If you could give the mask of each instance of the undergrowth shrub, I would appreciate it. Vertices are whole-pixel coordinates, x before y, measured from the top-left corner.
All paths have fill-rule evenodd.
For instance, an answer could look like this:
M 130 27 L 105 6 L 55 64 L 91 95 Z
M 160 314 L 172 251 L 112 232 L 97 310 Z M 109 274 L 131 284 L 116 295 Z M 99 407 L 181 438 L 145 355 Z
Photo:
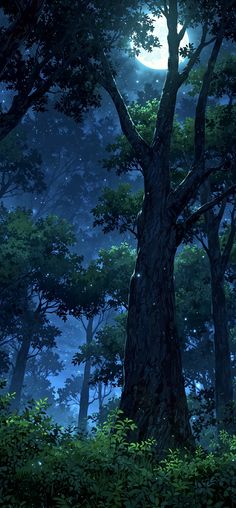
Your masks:
M 74 432 L 56 426 L 47 415 L 45 400 L 26 408 L 22 415 L 10 414 L 8 410 L 9 399 L 7 395 L 0 402 L 0 507 L 5 508 L 21 507 L 26 508 L 75 508 L 79 507 L 92 508 L 116 508 L 187 507 L 196 508 L 201 507 L 230 508 L 236 506 L 236 437 L 230 437 L 225 433 L 221 433 L 221 442 L 214 453 L 207 453 L 199 447 L 193 455 L 187 452 L 171 451 L 164 461 L 158 462 L 154 452 L 157 445 L 152 439 L 141 443 L 129 443 L 126 437 L 128 432 L 134 429 L 134 422 L 123 418 L 119 409 L 109 416 L 106 422 L 90 436 L 78 437 Z

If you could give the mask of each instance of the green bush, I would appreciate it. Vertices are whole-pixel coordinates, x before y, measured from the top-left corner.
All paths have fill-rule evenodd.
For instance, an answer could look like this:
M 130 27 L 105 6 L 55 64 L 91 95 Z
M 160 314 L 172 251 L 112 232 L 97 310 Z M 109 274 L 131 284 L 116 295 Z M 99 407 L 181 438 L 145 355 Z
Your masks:
M 221 444 L 214 453 L 207 454 L 200 448 L 192 455 L 176 451 L 170 452 L 166 459 L 158 463 L 154 454 L 154 442 L 150 440 L 142 443 L 127 443 L 127 432 L 135 428 L 131 420 L 123 419 L 119 410 L 109 416 L 107 422 L 89 437 L 80 438 L 71 432 L 56 426 L 47 415 L 45 400 L 25 409 L 22 415 L 7 413 L 7 396 L 0 405 L 0 506 L 6 508 L 16 507 L 37 508 L 59 507 L 68 508 L 84 507 L 89 508 L 115 508 L 188 507 L 195 508 L 208 506 L 219 508 L 236 506 L 236 439 L 222 433 Z

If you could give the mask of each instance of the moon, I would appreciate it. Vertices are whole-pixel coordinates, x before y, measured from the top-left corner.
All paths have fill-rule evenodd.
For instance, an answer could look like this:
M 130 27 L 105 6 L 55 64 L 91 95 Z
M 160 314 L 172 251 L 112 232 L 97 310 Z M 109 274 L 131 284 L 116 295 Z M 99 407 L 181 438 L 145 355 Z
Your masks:
M 162 17 L 154 17 L 154 31 L 151 33 L 155 36 L 158 37 L 161 47 L 159 48 L 156 47 L 150 52 L 142 48 L 140 49 L 140 53 L 136 57 L 137 60 L 145 66 L 152 69 L 161 70 L 166 70 L 168 67 L 168 57 L 169 55 L 167 37 L 168 31 L 166 19 L 163 15 Z M 189 37 L 186 31 L 181 43 L 179 48 L 184 47 L 189 43 Z M 178 32 L 181 30 L 182 26 L 178 23 Z M 179 59 L 180 62 L 184 60 L 184 58 L 180 56 Z M 133 46 L 132 41 L 130 46 Z

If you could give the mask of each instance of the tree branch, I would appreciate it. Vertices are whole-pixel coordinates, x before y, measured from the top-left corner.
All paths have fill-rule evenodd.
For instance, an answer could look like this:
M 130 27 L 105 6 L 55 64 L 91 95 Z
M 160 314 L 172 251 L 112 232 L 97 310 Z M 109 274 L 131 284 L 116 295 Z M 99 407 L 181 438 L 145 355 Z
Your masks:
M 194 212 L 182 223 L 177 224 L 178 230 L 178 244 L 180 244 L 184 236 L 188 229 L 194 225 L 201 216 L 203 214 L 210 210 L 216 205 L 228 196 L 236 193 L 236 184 L 235 184 L 222 193 L 218 196 L 217 197 L 201 206 L 199 209 Z
M 174 212 L 178 215 L 182 212 L 189 200 L 195 196 L 200 186 L 214 170 L 214 168 L 207 168 L 205 165 L 205 115 L 208 96 L 212 77 L 217 59 L 221 46 L 223 38 L 222 30 L 220 30 L 213 47 L 211 53 L 203 80 L 197 104 L 196 111 L 194 131 L 195 131 L 195 137 L 194 141 L 195 145 L 195 153 L 194 157 L 193 168 L 177 188 L 170 196 L 170 200 L 172 204 Z
M 203 238 L 202 232 L 200 235 L 195 234 L 195 238 L 200 242 L 203 248 L 207 253 L 209 256 L 209 251 L 208 247 Z
M 150 156 L 150 148 L 146 142 L 138 132 L 132 119 L 130 115 L 127 107 L 122 96 L 119 91 L 113 74 L 111 69 L 107 57 L 101 49 L 100 55 L 103 69 L 104 77 L 100 77 L 100 83 L 108 93 L 112 99 L 117 111 L 119 117 L 122 130 L 128 141 L 132 147 L 138 159 L 140 158 L 148 163 Z
M 179 75 L 179 87 L 185 82 L 189 75 L 196 62 L 197 62 L 200 55 L 206 44 L 206 38 L 208 31 L 208 27 L 205 23 L 202 30 L 202 34 L 201 38 L 200 43 L 189 60 L 184 69 Z M 180 32 L 179 37 L 181 33 L 182 32 Z

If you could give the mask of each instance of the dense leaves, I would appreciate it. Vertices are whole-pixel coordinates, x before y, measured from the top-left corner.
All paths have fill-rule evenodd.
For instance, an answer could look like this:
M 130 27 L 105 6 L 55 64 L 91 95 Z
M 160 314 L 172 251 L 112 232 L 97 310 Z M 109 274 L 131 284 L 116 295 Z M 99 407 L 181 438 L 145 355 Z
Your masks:
M 27 407 L 21 417 L 6 413 L 9 397 L 1 398 L 0 427 L 0 488 L 1 506 L 15 506 L 45 508 L 52 506 L 63 507 L 78 507 L 82 505 L 86 507 L 135 508 L 146 506 L 155 507 L 187 507 L 191 505 L 201 508 L 208 506 L 223 508 L 233 505 L 236 501 L 235 438 L 229 438 L 226 434 L 222 434 L 219 450 L 206 454 L 200 447 L 192 457 L 188 453 L 170 452 L 163 462 L 158 461 L 153 452 L 153 441 L 149 440 L 138 444 L 127 441 L 127 433 L 133 430 L 135 426 L 130 420 L 122 418 L 122 413 L 118 411 L 109 416 L 107 421 L 91 436 L 81 439 L 66 430 L 55 425 L 46 415 L 45 402 L 41 401 L 33 407 Z

